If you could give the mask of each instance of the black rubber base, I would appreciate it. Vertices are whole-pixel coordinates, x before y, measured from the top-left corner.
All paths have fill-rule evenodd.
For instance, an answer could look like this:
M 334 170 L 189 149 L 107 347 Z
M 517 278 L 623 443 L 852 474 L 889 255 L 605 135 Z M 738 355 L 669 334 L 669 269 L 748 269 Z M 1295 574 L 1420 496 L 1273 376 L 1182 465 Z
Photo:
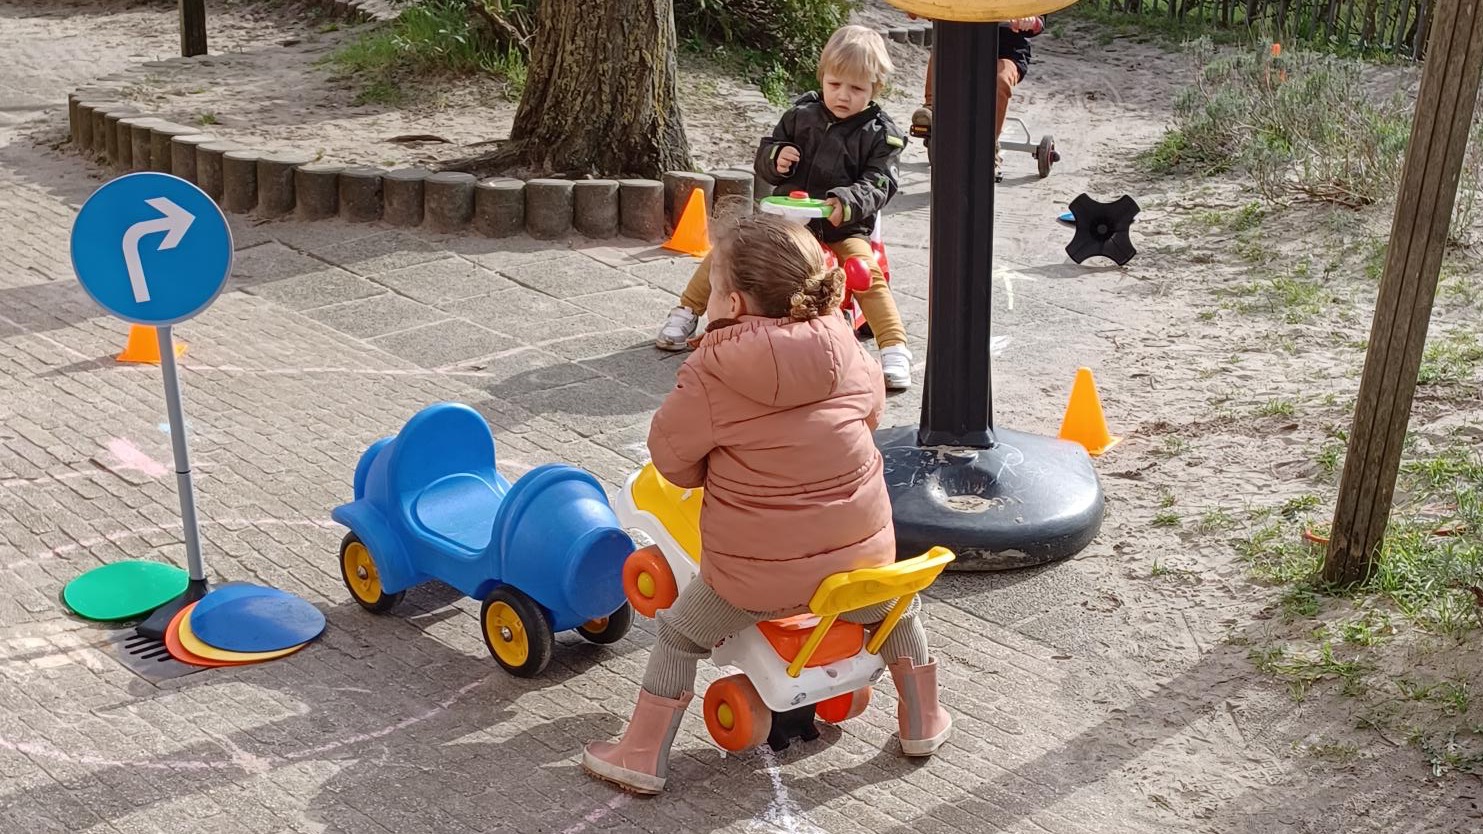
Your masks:
M 816 706 L 812 704 L 785 712 L 773 712 L 771 728 L 767 742 L 771 750 L 778 752 L 787 749 L 795 738 L 805 742 L 816 740 L 821 736 L 815 721 Z
M 957 557 L 948 570 L 987 571 L 1028 567 L 1067 558 L 1084 549 L 1099 532 L 1104 510 L 1103 494 L 1089 455 L 1080 444 L 995 427 L 993 448 L 918 447 L 918 427 L 900 427 L 878 431 L 875 440 L 885 459 L 885 476 L 892 503 L 899 559 L 910 558 L 938 545 L 951 549 Z
M 179 611 L 186 606 L 201 599 L 206 595 L 208 588 L 206 579 L 189 581 L 186 591 L 181 595 L 159 607 L 136 628 L 136 633 L 142 636 L 163 641 L 170 622 Z

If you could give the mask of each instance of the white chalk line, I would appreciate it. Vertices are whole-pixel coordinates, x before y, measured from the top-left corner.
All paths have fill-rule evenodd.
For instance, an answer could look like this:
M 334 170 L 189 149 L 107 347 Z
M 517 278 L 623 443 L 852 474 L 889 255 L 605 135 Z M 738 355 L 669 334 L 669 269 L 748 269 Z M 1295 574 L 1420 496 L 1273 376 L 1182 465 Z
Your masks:
M 773 797 L 760 816 L 754 817 L 750 824 L 752 828 L 780 834 L 825 834 L 823 830 L 804 819 L 800 805 L 791 798 L 783 781 L 777 755 L 766 745 L 758 748 L 763 759 L 768 776 L 771 782 Z

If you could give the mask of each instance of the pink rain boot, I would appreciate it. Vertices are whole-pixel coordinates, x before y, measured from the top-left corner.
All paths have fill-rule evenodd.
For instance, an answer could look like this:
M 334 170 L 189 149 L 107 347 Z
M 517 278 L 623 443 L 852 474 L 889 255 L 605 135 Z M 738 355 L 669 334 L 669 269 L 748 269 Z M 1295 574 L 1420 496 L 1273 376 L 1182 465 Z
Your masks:
M 659 794 L 665 786 L 670 748 L 687 706 L 692 699 L 692 693 L 686 692 L 677 699 L 662 698 L 641 689 L 635 709 L 623 737 L 617 742 L 591 742 L 584 749 L 581 766 L 593 775 L 634 793 L 648 795 Z
M 899 738 L 903 754 L 909 757 L 921 757 L 930 756 L 947 741 L 951 734 L 952 720 L 949 714 L 939 705 L 936 659 L 929 660 L 925 665 L 915 666 L 910 658 L 904 657 L 889 665 L 899 696 L 898 710 Z

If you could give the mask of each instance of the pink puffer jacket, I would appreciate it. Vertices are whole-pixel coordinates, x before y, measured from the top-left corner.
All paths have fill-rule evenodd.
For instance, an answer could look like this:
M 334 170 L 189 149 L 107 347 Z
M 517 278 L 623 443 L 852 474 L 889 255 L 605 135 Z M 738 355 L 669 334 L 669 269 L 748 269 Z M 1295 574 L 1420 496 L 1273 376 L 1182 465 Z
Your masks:
M 702 545 L 701 576 L 719 595 L 740 608 L 756 612 L 793 611 L 805 606 L 823 577 L 843 570 L 888 564 L 895 559 L 895 539 L 881 456 L 871 439 L 884 407 L 883 373 L 838 314 L 804 322 L 750 317 L 711 328 L 679 370 L 676 387 L 653 416 L 648 445 L 656 468 L 673 484 L 706 489 L 701 516 Z

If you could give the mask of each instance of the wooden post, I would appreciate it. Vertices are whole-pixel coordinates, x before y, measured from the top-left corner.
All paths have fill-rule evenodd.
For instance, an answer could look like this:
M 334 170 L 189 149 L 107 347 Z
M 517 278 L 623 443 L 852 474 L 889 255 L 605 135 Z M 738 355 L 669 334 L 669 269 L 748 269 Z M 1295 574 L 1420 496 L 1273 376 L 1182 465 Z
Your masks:
M 1400 459 L 1461 170 L 1483 66 L 1483 0 L 1438 0 L 1427 62 L 1424 67 L 1364 369 L 1323 574 L 1326 581 L 1346 585 L 1362 581 L 1371 575 L 1388 521 Z
M 185 57 L 207 54 L 207 40 L 205 5 L 204 0 L 178 0 L 180 15 L 181 54 Z

